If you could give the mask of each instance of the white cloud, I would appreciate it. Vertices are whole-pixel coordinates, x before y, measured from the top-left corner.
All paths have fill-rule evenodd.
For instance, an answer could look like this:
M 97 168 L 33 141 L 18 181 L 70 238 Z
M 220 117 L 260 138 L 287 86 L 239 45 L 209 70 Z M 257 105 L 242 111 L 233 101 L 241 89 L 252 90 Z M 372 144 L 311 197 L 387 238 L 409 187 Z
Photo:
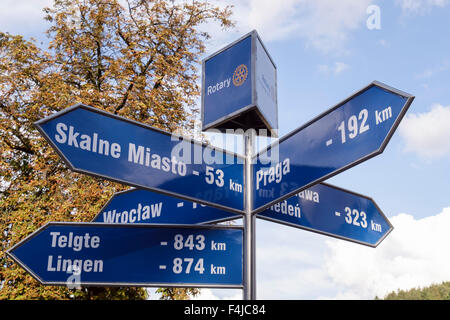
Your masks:
M 383 297 L 390 292 L 400 289 L 405 290 L 418 287 L 424 287 L 434 283 L 439 283 L 450 280 L 450 255 L 447 248 L 450 241 L 450 234 L 447 229 L 450 224 L 450 206 L 437 215 L 417 220 L 407 214 L 400 214 L 390 219 L 395 228 L 390 235 L 375 249 L 361 246 L 341 241 L 326 241 L 330 250 L 326 263 L 325 271 L 333 283 L 342 289 L 338 294 L 328 298 L 363 299 L 372 299 L 376 296 Z
M 192 300 L 241 300 L 242 298 L 242 290 L 238 289 L 215 289 L 203 288 L 200 290 L 200 294 L 195 297 L 192 298 Z
M 414 152 L 426 159 L 440 158 L 441 157 L 450 155 L 450 106 L 443 106 L 439 104 L 434 104 L 430 111 L 423 113 L 409 114 L 403 120 L 399 128 L 400 135 L 402 136 L 406 144 L 406 151 Z
M 313 299 L 322 295 L 329 290 L 329 279 L 321 266 L 324 264 L 324 253 L 327 249 L 324 240 L 324 236 L 318 234 L 271 222 L 257 219 L 257 226 L 256 234 L 257 282 L 257 299 Z
M 422 287 L 450 280 L 450 255 L 447 247 L 450 242 L 450 234 L 447 229 L 450 224 L 450 207 L 446 207 L 439 214 L 416 220 L 412 215 L 402 213 L 389 219 L 395 228 L 377 248 L 373 248 L 331 238 L 321 241 L 324 236 L 258 220 L 257 245 L 257 299 L 374 299 L 376 295 L 381 298 L 393 291 Z M 199 299 L 242 299 L 240 290 L 230 293 L 224 293 L 223 289 L 217 290 L 203 289 Z
M 331 74 L 338 75 L 345 71 L 346 69 L 347 71 L 350 67 L 349 65 L 342 62 L 336 62 L 332 65 L 326 65 L 328 64 L 319 65 L 318 68 L 319 73 L 321 73 L 327 75 Z
M 447 60 L 442 61 L 439 65 L 433 68 L 428 68 L 420 73 L 416 74 L 415 78 L 418 79 L 430 78 L 431 77 L 439 73 L 447 71 L 450 69 L 450 60 L 446 59 Z
M 400 5 L 404 13 L 412 14 L 417 13 L 418 13 L 422 14 L 430 11 L 432 7 L 440 7 L 440 8 L 444 7 L 450 3 L 450 0 L 396 0 L 396 3 Z
M 373 248 L 308 232 L 257 219 L 257 299 L 374 299 L 376 295 L 381 298 L 393 291 L 422 287 L 450 280 L 450 254 L 447 249 L 450 238 L 448 230 L 450 223 L 450 207 L 446 207 L 438 214 L 417 220 L 411 215 L 403 213 L 388 218 L 395 228 L 378 247 Z M 242 291 L 238 289 L 202 289 L 200 295 L 194 299 L 223 300 L 242 300 Z
M 251 30 L 256 29 L 264 41 L 291 39 L 302 39 L 307 45 L 323 53 L 330 53 L 335 52 L 346 53 L 345 45 L 350 32 L 360 27 L 365 27 L 365 21 L 367 17 L 366 9 L 375 0 L 280 0 L 275 3 L 271 0 L 248 0 L 243 1 L 229 0 L 214 2 L 222 6 L 228 4 L 234 5 L 233 12 L 233 18 L 236 22 L 237 32 L 233 32 L 226 35 L 218 29 L 207 29 L 217 41 L 225 43 L 229 41 L 230 37 L 235 38 L 237 34 L 241 35 Z
M 350 32 L 360 27 L 365 27 L 365 21 L 367 17 L 366 8 L 374 1 L 368 0 L 343 0 L 339 1 L 329 0 L 313 0 L 309 1 L 302 1 L 302 6 L 300 6 L 296 16 L 296 27 L 294 31 L 290 36 L 297 36 L 306 40 L 308 45 L 324 53 L 329 53 L 337 51 L 342 53 L 346 51 L 345 46 Z
M 280 40 L 285 39 L 301 39 L 306 45 L 324 53 L 343 53 L 347 50 L 345 45 L 351 32 L 356 29 L 361 27 L 365 28 L 365 21 L 368 17 L 365 9 L 376 0 L 280 0 L 275 3 L 271 0 L 212 0 L 211 2 L 222 7 L 226 5 L 233 5 L 233 18 L 236 22 L 236 30 L 229 32 L 225 32 L 215 23 L 208 23 L 202 28 L 212 35 L 208 51 L 219 48 L 237 37 L 254 29 L 260 34 L 264 41 Z M 48 27 L 48 23 L 43 20 L 44 15 L 42 8 L 52 6 L 54 0 L 2 0 L 2 10 L 0 10 L 0 30 L 38 37 L 42 36 L 42 32 Z
M 346 64 L 342 62 L 335 62 L 333 72 L 334 70 L 334 74 L 337 75 L 348 69 L 349 69 L 349 65 Z
M 53 0 L 1 0 L 0 21 L 0 30 L 14 34 L 30 35 L 31 34 L 35 37 L 40 37 L 42 32 L 47 28 L 48 24 L 44 20 L 44 14 L 42 10 L 45 7 L 51 7 L 53 4 Z
M 380 46 L 384 47 L 388 47 L 386 48 L 390 47 L 390 43 L 386 40 L 385 39 L 381 39 L 377 42 Z
M 334 70 L 334 74 L 337 75 L 348 69 L 349 67 L 348 65 L 342 62 L 335 62 L 333 72 Z
M 196 296 L 191 298 L 191 300 L 242 300 L 242 289 L 217 289 L 201 288 L 200 293 Z M 149 295 L 149 300 L 159 300 L 162 295 L 156 292 L 157 288 L 146 288 L 147 292 Z

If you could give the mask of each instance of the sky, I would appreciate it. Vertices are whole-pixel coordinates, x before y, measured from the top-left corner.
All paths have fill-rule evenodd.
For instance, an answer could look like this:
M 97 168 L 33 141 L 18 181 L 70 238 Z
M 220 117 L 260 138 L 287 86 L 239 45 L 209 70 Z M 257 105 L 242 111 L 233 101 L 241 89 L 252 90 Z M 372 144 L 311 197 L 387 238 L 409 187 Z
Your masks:
M 450 240 L 450 175 L 450 18 L 450 0 L 280 0 L 275 2 L 268 0 L 226 0 L 213 3 L 234 5 L 235 29 L 224 31 L 215 26 L 204 26 L 213 35 L 207 45 L 205 57 L 255 28 L 277 66 L 279 133 L 280 137 L 302 125 L 373 81 L 377 80 L 414 95 L 415 99 L 399 127 L 383 153 L 325 181 L 373 198 L 395 228 L 376 249 L 257 219 L 256 240 L 257 299 L 372 299 L 376 296 L 381 297 L 394 290 L 421 287 L 450 280 L 450 254 L 447 247 Z M 44 44 L 48 41 L 42 34 L 49 26 L 43 19 L 42 7 L 51 5 L 52 0 L 0 0 L 0 30 L 35 38 Z M 199 299 L 242 299 L 242 290 L 203 289 Z

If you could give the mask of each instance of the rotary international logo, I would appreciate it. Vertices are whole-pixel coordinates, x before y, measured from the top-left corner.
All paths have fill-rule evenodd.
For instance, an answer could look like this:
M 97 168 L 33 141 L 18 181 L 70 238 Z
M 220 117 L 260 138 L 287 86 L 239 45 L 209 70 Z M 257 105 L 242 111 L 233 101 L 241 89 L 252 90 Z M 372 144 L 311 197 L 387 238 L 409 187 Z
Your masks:
M 241 86 L 245 81 L 247 77 L 248 73 L 248 69 L 246 65 L 242 64 L 235 69 L 235 70 L 232 77 L 233 83 L 236 86 Z

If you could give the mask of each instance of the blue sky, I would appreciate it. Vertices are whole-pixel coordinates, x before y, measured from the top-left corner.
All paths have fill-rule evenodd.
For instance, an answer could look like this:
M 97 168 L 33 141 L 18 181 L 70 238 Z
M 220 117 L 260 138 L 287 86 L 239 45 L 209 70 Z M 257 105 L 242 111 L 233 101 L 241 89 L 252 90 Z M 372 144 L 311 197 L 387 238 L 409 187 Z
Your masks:
M 341 0 L 282 0 L 278 1 L 260 0 L 233 1 L 216 1 L 235 5 L 236 30 L 223 32 L 217 28 L 208 26 L 213 36 L 208 44 L 206 56 L 250 31 L 256 28 L 277 66 L 278 88 L 279 132 L 281 136 L 295 129 L 375 80 L 380 81 L 416 96 L 406 116 L 384 153 L 330 179 L 326 182 L 372 197 L 391 221 L 395 229 L 379 247 L 373 249 L 269 222 L 257 220 L 257 296 L 261 299 L 319 299 L 324 298 L 371 299 L 376 295 L 382 296 L 391 290 L 404 289 L 450 280 L 450 256 L 446 247 L 450 239 L 445 227 L 450 222 L 450 0 Z M 49 0 L 2 0 L 0 7 L 0 30 L 36 38 L 40 41 L 46 41 L 42 34 L 48 28 L 40 8 L 53 3 Z M 241 298 L 240 290 L 204 290 L 202 298 Z M 380 9 L 380 29 L 368 29 L 367 20 L 372 16 L 365 11 L 372 4 Z

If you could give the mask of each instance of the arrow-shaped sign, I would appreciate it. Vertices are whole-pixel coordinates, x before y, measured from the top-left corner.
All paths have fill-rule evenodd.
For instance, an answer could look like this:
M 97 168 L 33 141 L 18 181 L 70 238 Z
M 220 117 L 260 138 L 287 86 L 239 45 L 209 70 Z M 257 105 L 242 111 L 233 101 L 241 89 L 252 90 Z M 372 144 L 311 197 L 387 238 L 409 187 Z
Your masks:
M 376 203 L 369 197 L 362 195 L 324 183 L 320 183 L 304 190 L 294 196 L 272 206 L 258 214 L 257 217 L 302 229 L 370 246 L 375 247 L 392 231 L 393 227 Z
M 133 286 L 212 287 L 242 288 L 243 231 L 241 227 L 217 226 L 111 224 L 89 223 L 63 223 L 53 222 L 47 224 L 10 249 L 7 254 L 25 269 L 41 283 L 51 285 Z
M 319 182 L 324 180 L 383 152 L 387 144 L 413 100 L 413 96 L 378 82 L 374 82 L 316 118 L 282 138 L 275 144 L 258 154 L 253 170 L 253 207 L 255 214 Z
M 124 191 L 115 193 L 93 220 L 93 222 L 116 223 L 140 223 L 163 224 L 197 224 L 214 223 L 226 221 L 234 219 L 242 218 L 242 215 L 233 213 L 219 209 L 180 199 L 142 189 L 131 189 Z
M 36 126 L 71 169 L 75 171 L 166 194 L 238 213 L 243 213 L 243 159 L 236 155 L 183 138 L 175 137 L 164 131 L 84 105 L 78 104 L 37 122 Z

